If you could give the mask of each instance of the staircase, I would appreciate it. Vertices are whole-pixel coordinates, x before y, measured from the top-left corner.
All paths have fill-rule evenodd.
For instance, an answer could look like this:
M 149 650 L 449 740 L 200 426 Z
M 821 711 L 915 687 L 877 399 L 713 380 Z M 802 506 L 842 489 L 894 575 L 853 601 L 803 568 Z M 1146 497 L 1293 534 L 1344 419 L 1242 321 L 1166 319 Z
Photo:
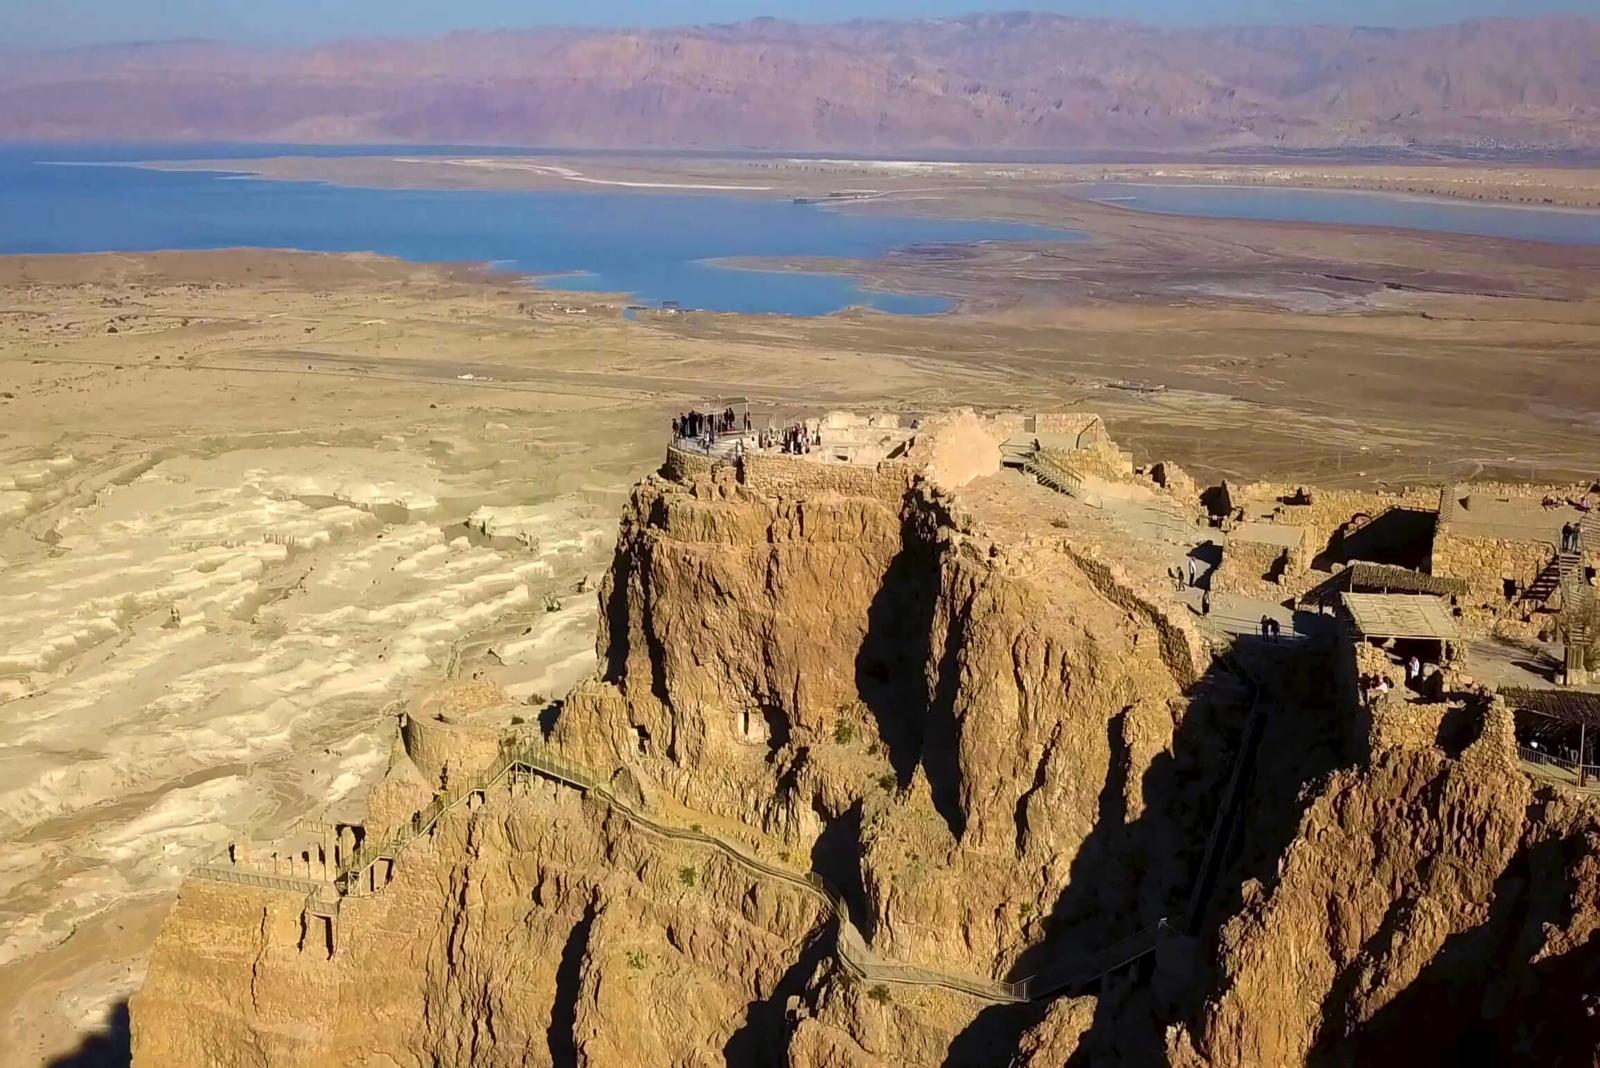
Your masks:
M 1523 591 L 1522 600 L 1540 604 L 1548 601 L 1561 586 L 1562 578 L 1559 553 L 1538 575 L 1534 581 Z
M 1600 545 L 1600 514 L 1587 512 L 1580 521 L 1580 538 L 1578 550 L 1558 552 L 1555 562 L 1559 577 L 1559 587 L 1562 593 L 1562 624 L 1568 648 L 1581 648 L 1587 646 L 1590 636 L 1589 621 L 1595 592 L 1586 579 L 1583 561 L 1585 551 Z
M 1048 458 L 1041 453 L 1034 453 L 1023 466 L 1024 471 L 1033 476 L 1043 485 L 1065 495 L 1080 498 L 1084 496 L 1084 481 L 1082 475 L 1062 464 Z

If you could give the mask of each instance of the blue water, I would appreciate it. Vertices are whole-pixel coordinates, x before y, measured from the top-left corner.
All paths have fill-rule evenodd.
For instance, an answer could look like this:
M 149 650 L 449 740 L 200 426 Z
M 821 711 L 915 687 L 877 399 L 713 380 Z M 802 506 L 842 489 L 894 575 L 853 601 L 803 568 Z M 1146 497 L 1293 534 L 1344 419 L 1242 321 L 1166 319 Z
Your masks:
M 843 213 L 784 200 L 598 192 L 500 192 L 347 188 L 317 183 L 265 181 L 209 172 L 163 172 L 105 162 L 304 154 L 302 147 L 193 146 L 0 148 L 0 253 L 72 253 L 258 247 L 337 252 L 369 251 L 414 261 L 492 263 L 499 268 L 549 278 L 542 284 L 565 289 L 627 292 L 640 302 L 677 301 L 687 308 L 816 316 L 860 304 L 903 315 L 948 310 L 952 301 L 937 295 L 865 291 L 852 276 L 739 270 L 705 262 L 723 258 L 814 257 L 869 260 L 907 246 L 1001 240 L 1069 240 L 1082 234 L 1007 223 Z M 360 150 L 322 150 L 322 154 L 376 154 L 394 149 Z
M 1600 211 L 1555 210 L 1509 205 L 1480 204 L 1421 197 L 1339 190 L 1167 184 L 1088 183 L 1073 189 L 1078 195 L 1142 211 L 1219 218 L 1301 222 L 1398 228 L 1577 245 L 1600 244 Z

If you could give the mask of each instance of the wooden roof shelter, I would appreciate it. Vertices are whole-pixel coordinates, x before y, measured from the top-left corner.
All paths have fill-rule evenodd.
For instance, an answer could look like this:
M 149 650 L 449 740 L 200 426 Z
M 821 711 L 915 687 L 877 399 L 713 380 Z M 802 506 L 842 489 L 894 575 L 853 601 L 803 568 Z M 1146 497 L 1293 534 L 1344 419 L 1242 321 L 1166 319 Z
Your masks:
M 1574 726 L 1583 725 L 1600 727 L 1600 693 L 1565 689 L 1542 689 L 1511 687 L 1499 687 L 1498 692 L 1513 710 L 1535 713 Z
M 1302 604 L 1336 604 L 1343 593 L 1365 593 L 1425 595 L 1448 598 L 1462 596 L 1467 592 L 1468 584 L 1462 579 L 1430 575 L 1399 566 L 1355 561 L 1301 596 Z
M 1340 598 L 1341 609 L 1364 639 L 1419 639 L 1446 642 L 1459 641 L 1459 628 L 1445 601 L 1438 597 L 1410 594 L 1343 593 Z

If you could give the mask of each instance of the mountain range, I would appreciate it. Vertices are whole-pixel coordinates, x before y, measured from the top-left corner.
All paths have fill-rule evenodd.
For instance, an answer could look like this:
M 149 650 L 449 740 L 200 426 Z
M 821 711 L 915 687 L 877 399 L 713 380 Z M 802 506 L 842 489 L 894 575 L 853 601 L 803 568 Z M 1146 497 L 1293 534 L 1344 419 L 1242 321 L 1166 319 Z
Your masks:
M 627 31 L 562 29 L 458 33 L 430 39 L 359 39 L 290 50 L 200 40 L 0 54 L 0 140 L 195 140 L 542 145 L 556 147 L 885 151 L 911 149 L 1053 151 L 1363 148 L 1417 146 L 1509 151 L 1600 147 L 1600 19 L 1575 17 L 1492 20 L 1407 30 L 1320 26 L 1174 28 L 1033 14 L 997 14 L 948 19 L 802 24 L 766 19 L 732 25 Z

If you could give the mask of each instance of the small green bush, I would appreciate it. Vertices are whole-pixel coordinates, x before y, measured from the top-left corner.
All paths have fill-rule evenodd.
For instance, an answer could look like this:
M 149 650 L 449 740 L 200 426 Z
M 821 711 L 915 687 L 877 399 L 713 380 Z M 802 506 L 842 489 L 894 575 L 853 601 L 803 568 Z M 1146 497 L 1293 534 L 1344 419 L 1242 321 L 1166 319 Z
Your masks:
M 626 952 L 626 958 L 629 967 L 634 970 L 642 970 L 646 967 L 647 959 L 643 951 L 639 950 L 631 950 Z
M 895 774 L 891 772 L 887 772 L 879 776 L 877 781 L 880 788 L 886 791 L 894 791 L 898 786 L 898 780 Z
M 891 995 L 887 986 L 879 984 L 874 986 L 869 990 L 868 995 L 873 1001 L 879 1004 L 887 1004 L 891 999 Z
M 848 745 L 855 739 L 855 726 L 853 722 L 847 719 L 841 719 L 836 722 L 833 734 L 834 741 L 841 745 Z
M 697 870 L 692 866 L 684 866 L 679 869 L 678 875 L 680 883 L 686 887 L 695 887 L 697 880 Z

